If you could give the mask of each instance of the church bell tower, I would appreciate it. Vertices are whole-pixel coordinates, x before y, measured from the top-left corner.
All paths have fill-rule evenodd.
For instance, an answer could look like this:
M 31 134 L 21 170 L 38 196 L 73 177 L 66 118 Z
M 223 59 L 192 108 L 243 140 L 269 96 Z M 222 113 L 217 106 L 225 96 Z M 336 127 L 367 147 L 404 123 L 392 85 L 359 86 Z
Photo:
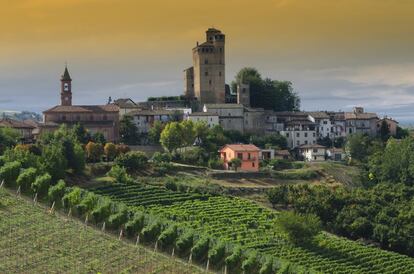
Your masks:
M 65 66 L 65 70 L 63 75 L 61 77 L 61 105 L 64 106 L 71 106 L 72 104 L 72 96 L 71 85 L 72 79 L 71 79 L 68 71 L 67 66 Z

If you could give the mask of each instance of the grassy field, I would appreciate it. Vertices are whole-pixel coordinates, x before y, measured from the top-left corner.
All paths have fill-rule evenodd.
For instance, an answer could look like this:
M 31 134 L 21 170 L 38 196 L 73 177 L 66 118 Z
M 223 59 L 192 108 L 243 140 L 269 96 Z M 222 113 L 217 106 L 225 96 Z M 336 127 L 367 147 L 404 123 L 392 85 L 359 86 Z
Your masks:
M 196 267 L 188 265 L 182 262 L 125 241 L 119 240 L 114 236 L 84 225 L 76 220 L 64 216 L 57 213 L 53 214 L 48 214 L 45 209 L 40 206 L 35 206 L 30 202 L 22 198 L 18 198 L 5 190 L 0 188 L 0 273 L 202 273 Z

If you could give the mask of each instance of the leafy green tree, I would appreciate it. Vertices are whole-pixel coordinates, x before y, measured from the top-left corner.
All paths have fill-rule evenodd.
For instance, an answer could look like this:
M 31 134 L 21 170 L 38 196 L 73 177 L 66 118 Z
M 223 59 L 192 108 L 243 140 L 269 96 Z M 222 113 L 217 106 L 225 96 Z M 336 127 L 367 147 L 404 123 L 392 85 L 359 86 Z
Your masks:
M 170 152 L 172 152 L 181 147 L 184 145 L 184 131 L 182 125 L 178 122 L 172 122 L 167 124 L 162 132 L 160 137 L 160 141 L 163 147 L 165 148 Z
M 90 214 L 95 222 L 96 223 L 100 223 L 106 220 L 111 214 L 112 209 L 114 206 L 113 202 L 107 197 L 100 197 L 97 203 L 97 204 Z
M 65 150 L 62 144 L 55 142 L 43 147 L 42 153 L 43 165 L 43 169 L 52 176 L 52 178 L 54 181 L 65 178 L 65 172 L 68 168 L 68 164 L 67 160 L 65 156 Z
M 0 130 L 0 155 L 2 155 L 4 151 L 8 148 L 10 148 L 17 144 L 22 137 L 20 133 L 16 130 L 11 128 L 5 127 L 1 127 Z
M 388 140 L 390 136 L 390 131 L 388 123 L 384 120 L 382 120 L 379 131 L 381 140 L 384 141 L 384 142 Z
M 36 168 L 29 168 L 24 170 L 23 170 L 18 177 L 16 182 L 18 187 L 19 185 L 23 191 L 29 190 L 31 185 L 35 180 L 38 172 Z
M 70 166 L 74 171 L 76 174 L 80 174 L 84 171 L 85 167 L 86 158 L 85 156 L 85 152 L 83 148 L 80 143 L 75 143 L 73 150 L 73 159 L 75 159 L 71 162 Z
M 75 210 L 77 205 L 81 202 L 82 191 L 83 190 L 78 187 L 73 187 L 72 189 L 63 196 L 62 201 L 63 205 L 67 208 L 70 208 L 71 210 Z
M 254 68 L 247 67 L 240 70 L 236 75 L 235 79 L 232 83 L 232 88 L 235 92 L 238 83 L 250 84 L 250 103 L 252 107 L 259 107 L 276 111 L 288 111 L 299 110 L 300 104 L 300 100 L 298 96 L 294 91 L 291 82 L 287 81 L 282 81 L 272 80 L 268 78 L 263 79 L 258 71 Z
M 149 129 L 148 136 L 149 140 L 151 144 L 160 144 L 160 140 L 161 134 L 165 127 L 165 124 L 160 121 L 155 121 L 151 128 Z
M 295 243 L 303 243 L 310 242 L 321 230 L 321 224 L 319 218 L 315 215 L 301 215 L 291 212 L 280 212 L 276 220 L 278 227 L 284 231 L 287 235 L 290 240 Z
M 365 135 L 359 134 L 353 134 L 349 136 L 348 136 L 345 148 L 346 153 L 349 159 L 350 159 L 354 162 L 366 162 L 369 154 L 369 148 L 371 141 L 369 137 Z
M 72 131 L 77 141 L 82 144 L 86 144 L 92 139 L 89 133 L 85 128 L 84 126 L 78 123 L 73 126 Z
M 121 141 L 126 144 L 131 145 L 135 145 L 139 143 L 139 136 L 138 129 L 134 122 L 133 121 L 132 117 L 128 115 L 124 115 L 120 121 L 120 131 Z
M 104 145 L 106 142 L 106 140 L 103 134 L 104 133 L 99 132 L 95 132 L 97 133 L 93 134 L 92 138 L 93 142 L 98 143 L 102 145 Z
M 408 129 L 400 127 L 401 126 L 397 126 L 396 134 L 395 138 L 398 139 L 402 139 L 409 136 L 410 135 L 410 131 Z

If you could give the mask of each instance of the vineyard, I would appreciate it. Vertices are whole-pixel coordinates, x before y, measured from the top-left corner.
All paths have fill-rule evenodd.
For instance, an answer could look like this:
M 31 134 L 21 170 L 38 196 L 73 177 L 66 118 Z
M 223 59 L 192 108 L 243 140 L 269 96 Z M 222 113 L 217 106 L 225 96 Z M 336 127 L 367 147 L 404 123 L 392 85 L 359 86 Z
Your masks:
M 209 197 L 196 194 L 176 192 L 154 187 L 145 187 L 118 185 L 93 189 L 97 193 L 110 196 L 115 200 L 125 202 L 131 206 L 145 206 L 147 212 L 173 221 L 183 227 L 193 228 L 196 232 L 227 243 L 234 246 L 239 246 L 244 250 L 256 250 L 261 254 L 268 255 L 299 265 L 317 272 L 332 273 L 411 273 L 414 268 L 414 259 L 401 255 L 365 245 L 325 233 L 318 235 L 315 244 L 296 245 L 289 242 L 284 234 L 278 230 L 275 224 L 277 214 L 254 203 L 243 199 L 220 196 Z
M 21 198 L 15 197 L 0 188 L 0 273 L 189 273 L 187 274 L 201 272 L 196 268 L 165 256 L 117 239 L 111 235 L 96 230 L 70 218 L 65 218 L 57 214 L 52 215 L 45 212 L 45 209 L 39 206 L 34 206 L 29 202 Z
M 109 196 L 112 200 L 125 203 L 126 205 L 133 206 L 147 206 L 155 204 L 165 205 L 192 200 L 206 200 L 209 196 L 196 193 L 184 193 L 173 191 L 163 188 L 152 186 L 137 184 L 128 185 L 124 184 L 113 184 L 89 189 L 97 194 Z

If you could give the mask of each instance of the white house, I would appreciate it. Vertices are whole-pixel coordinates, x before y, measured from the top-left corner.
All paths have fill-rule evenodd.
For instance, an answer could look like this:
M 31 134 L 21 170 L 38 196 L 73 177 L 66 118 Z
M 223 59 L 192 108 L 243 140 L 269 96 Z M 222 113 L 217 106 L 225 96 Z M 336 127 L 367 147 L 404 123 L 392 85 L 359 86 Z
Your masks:
M 316 144 L 312 144 L 314 145 L 303 145 L 298 148 L 299 150 L 299 154 L 303 157 L 305 161 L 325 161 L 327 156 L 327 148 L 324 146 Z
M 204 122 L 209 126 L 207 127 L 212 128 L 215 126 L 219 125 L 219 117 L 218 115 L 214 113 L 204 112 L 193 112 L 193 113 L 187 115 L 187 120 L 190 120 L 194 122 Z

